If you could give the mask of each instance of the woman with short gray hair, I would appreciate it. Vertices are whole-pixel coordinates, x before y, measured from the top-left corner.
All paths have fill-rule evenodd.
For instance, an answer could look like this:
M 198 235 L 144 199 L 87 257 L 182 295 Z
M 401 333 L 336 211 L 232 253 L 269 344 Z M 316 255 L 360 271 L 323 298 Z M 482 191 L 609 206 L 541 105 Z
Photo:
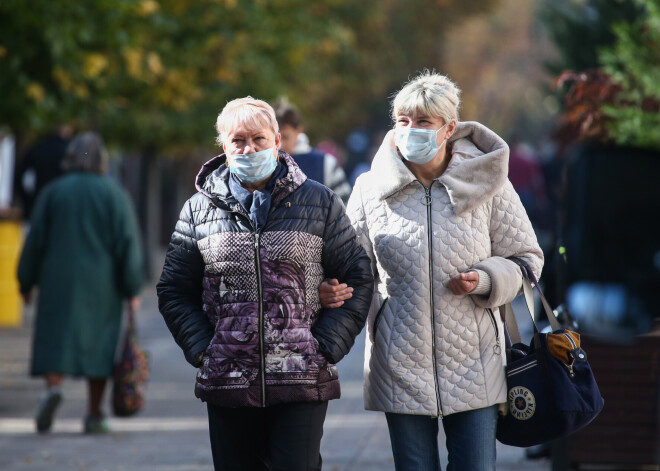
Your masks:
M 544 259 L 526 212 L 507 177 L 509 148 L 499 136 L 478 122 L 458 122 L 459 90 L 446 76 L 426 71 L 408 82 L 392 101 L 393 125 L 373 160 L 371 170 L 358 178 L 346 209 L 370 258 L 377 285 L 367 324 L 365 372 L 365 409 L 386 412 L 396 471 L 440 471 L 437 439 L 440 418 L 446 434 L 450 471 L 494 471 L 498 406 L 506 403 L 506 391 L 503 325 L 496 307 L 512 301 L 522 287 L 522 270 L 508 257 L 522 257 L 539 277 Z M 344 285 L 323 283 L 320 294 L 323 305 L 339 305 L 351 295 L 343 293 Z
M 108 155 L 103 143 L 102 139 L 97 133 L 89 132 L 79 134 L 69 145 L 62 163 L 62 168 L 65 172 L 72 171 L 80 171 L 101 174 L 107 172 L 108 160 Z
M 159 309 L 188 362 L 198 369 L 194 394 L 207 404 L 210 440 L 215 470 L 267 470 L 306 471 L 321 470 L 320 442 L 329 399 L 339 399 L 340 387 L 336 364 L 348 353 L 364 324 L 374 287 L 369 258 L 361 247 L 340 199 L 328 188 L 307 178 L 292 158 L 281 149 L 281 137 L 273 108 L 263 101 L 248 97 L 230 100 L 217 118 L 218 141 L 224 152 L 205 163 L 196 178 L 197 193 L 184 204 L 170 242 L 158 287 Z M 317 288 L 325 276 L 336 278 L 355 287 L 354 297 L 339 309 L 321 309 Z
M 122 302 L 127 301 L 130 309 L 137 309 L 142 277 L 142 260 L 138 228 L 131 201 L 126 193 L 104 174 L 107 167 L 107 155 L 101 136 L 89 132 L 78 135 L 69 145 L 63 163 L 66 173 L 47 185 L 38 197 L 30 220 L 30 227 L 19 262 L 18 278 L 25 303 L 30 304 L 32 288 L 39 287 L 34 336 L 31 375 L 45 377 L 47 390 L 39 405 L 36 417 L 37 432 L 49 432 L 56 412 L 63 398 L 61 386 L 63 376 L 86 377 L 88 384 L 88 410 L 82 426 L 85 433 L 106 433 L 110 431 L 101 406 L 107 380 L 112 374 L 122 317 Z

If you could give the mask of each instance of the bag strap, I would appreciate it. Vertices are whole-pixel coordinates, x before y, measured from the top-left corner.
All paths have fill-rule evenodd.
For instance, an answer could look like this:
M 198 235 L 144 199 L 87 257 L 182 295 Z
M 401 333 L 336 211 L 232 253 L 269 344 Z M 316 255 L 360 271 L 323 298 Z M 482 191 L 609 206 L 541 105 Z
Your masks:
M 509 259 L 520 265 L 522 274 L 523 274 L 522 283 L 523 292 L 524 296 L 534 329 L 534 336 L 538 335 L 539 331 L 535 322 L 533 289 L 536 288 L 542 303 L 544 311 L 553 331 L 560 330 L 561 326 L 545 297 L 532 270 L 524 260 L 513 257 Z M 511 303 L 507 303 L 499 308 L 504 320 L 512 344 L 522 342 L 516 317 Z
M 505 343 L 506 347 L 510 347 L 513 343 L 517 343 L 521 342 L 521 337 L 519 331 L 518 325 L 516 320 L 514 311 L 511 303 L 508 303 L 499 307 L 500 314 L 505 324 L 505 335 L 506 333 Z
M 135 330 L 135 313 L 133 309 L 129 306 L 127 309 L 128 324 L 131 329 Z
M 532 287 L 536 287 L 545 312 L 553 331 L 560 330 L 561 326 L 554 315 L 554 312 L 544 295 L 534 273 L 525 260 L 516 257 L 512 257 L 511 260 L 518 264 L 521 268 L 524 278 L 532 282 Z M 532 313 L 532 318 L 534 321 L 533 310 L 534 303 L 533 300 L 533 289 L 531 288 L 526 289 L 525 285 L 523 283 L 523 288 L 528 306 L 532 305 L 532 310 L 529 311 Z
M 120 331 L 119 340 L 115 354 L 115 364 L 121 363 L 121 356 L 127 342 L 134 342 L 137 337 L 135 314 L 134 310 L 128 305 L 122 313 L 122 326 Z

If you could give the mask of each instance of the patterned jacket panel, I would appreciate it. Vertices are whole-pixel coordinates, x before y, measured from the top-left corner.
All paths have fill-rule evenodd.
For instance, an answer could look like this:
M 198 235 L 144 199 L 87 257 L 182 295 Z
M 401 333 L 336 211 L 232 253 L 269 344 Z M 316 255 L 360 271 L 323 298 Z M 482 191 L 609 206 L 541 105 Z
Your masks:
M 286 402 L 328 400 L 340 396 L 335 363 L 347 353 L 365 322 L 373 285 L 368 256 L 358 244 L 355 234 L 338 198 L 319 183 L 303 180 L 303 184 L 288 190 L 284 196 L 273 191 L 273 201 L 265 228 L 259 233 L 253 231 L 249 218 L 228 194 L 220 192 L 196 195 L 189 201 L 193 209 L 185 214 L 191 218 L 176 225 L 190 232 L 203 267 L 197 279 L 202 289 L 196 306 L 205 314 L 205 323 L 198 322 L 198 329 L 205 332 L 211 326 L 211 337 L 204 348 L 203 362 L 197 376 L 196 393 L 202 400 L 225 406 L 262 406 Z M 341 309 L 321 310 L 317 288 L 325 276 L 335 277 L 357 285 L 358 297 Z M 181 321 L 176 312 L 162 312 L 171 328 Z M 179 281 L 161 281 L 162 289 Z M 291 174 L 298 168 L 286 159 Z
M 320 311 L 316 288 L 322 280 L 324 272 L 321 263 L 322 239 L 315 235 L 293 231 L 268 231 L 261 234 L 259 247 L 256 247 L 256 234 L 240 232 L 215 233 L 199 241 L 198 245 L 206 266 L 203 284 L 203 308 L 215 328 L 215 335 L 207 349 L 206 362 L 198 378 L 201 388 L 221 387 L 254 380 L 260 370 L 260 335 L 264 339 L 266 383 L 275 383 L 292 381 L 315 383 L 320 369 L 326 363 L 311 333 L 311 327 Z M 315 293 L 307 300 L 306 292 Z

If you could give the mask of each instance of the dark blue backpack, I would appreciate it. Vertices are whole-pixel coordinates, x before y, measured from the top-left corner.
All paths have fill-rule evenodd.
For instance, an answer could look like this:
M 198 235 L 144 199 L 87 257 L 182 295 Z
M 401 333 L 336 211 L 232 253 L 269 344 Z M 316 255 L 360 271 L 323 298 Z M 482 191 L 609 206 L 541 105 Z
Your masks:
M 310 179 L 322 184 L 325 184 L 324 179 L 324 165 L 325 155 L 319 151 L 312 150 L 311 152 L 303 154 L 297 154 L 292 157 L 306 176 Z

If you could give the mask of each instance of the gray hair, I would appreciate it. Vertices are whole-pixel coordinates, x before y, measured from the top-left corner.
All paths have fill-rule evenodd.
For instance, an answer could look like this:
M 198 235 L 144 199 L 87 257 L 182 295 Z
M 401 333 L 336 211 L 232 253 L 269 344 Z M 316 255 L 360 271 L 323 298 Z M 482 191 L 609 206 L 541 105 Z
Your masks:
M 269 104 L 262 100 L 248 96 L 243 98 L 235 99 L 227 103 L 217 118 L 216 124 L 217 138 L 218 145 L 222 146 L 228 134 L 240 123 L 244 124 L 253 129 L 266 128 L 270 128 L 276 135 L 279 131 L 279 127 L 274 110 Z
M 76 170 L 102 174 L 107 170 L 108 156 L 104 146 L 102 138 L 97 133 L 91 132 L 86 132 L 78 135 L 73 139 L 67 147 L 65 156 L 62 163 L 63 170 L 68 171 L 72 171 Z
M 396 95 L 392 102 L 392 119 L 396 122 L 397 116 L 402 113 L 407 114 L 423 114 L 431 117 L 442 118 L 446 123 L 454 119 L 458 122 L 458 112 L 460 104 L 460 89 L 448 77 L 431 71 L 425 70 L 407 83 L 403 87 Z

